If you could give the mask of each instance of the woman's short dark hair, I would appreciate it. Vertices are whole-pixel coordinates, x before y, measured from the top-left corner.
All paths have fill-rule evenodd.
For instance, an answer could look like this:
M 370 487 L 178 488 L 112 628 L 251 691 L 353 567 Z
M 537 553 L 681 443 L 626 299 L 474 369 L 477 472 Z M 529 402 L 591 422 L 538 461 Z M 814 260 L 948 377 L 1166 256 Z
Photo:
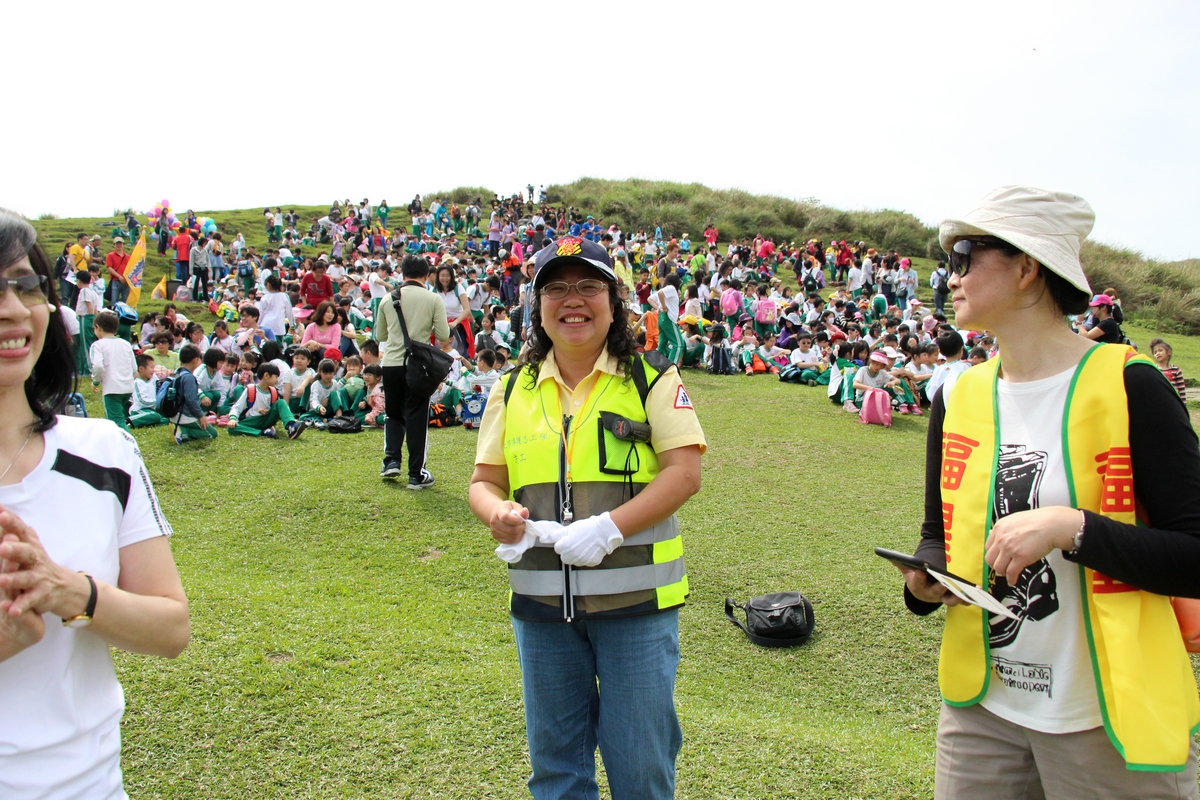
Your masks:
M 34 425 L 35 432 L 44 432 L 55 425 L 57 415 L 64 407 L 75 388 L 76 375 L 72 341 L 59 314 L 51 314 L 40 355 L 24 385 L 26 398 L 37 419 Z M 57 294 L 57 284 L 50 262 L 42 249 L 37 243 L 37 233 L 30 223 L 14 212 L 0 208 L 0 271 L 5 270 L 27 256 L 33 271 L 46 279 L 46 292 L 49 303 L 59 307 L 60 300 Z
M 1045 290 L 1049 295 L 1052 301 L 1064 315 L 1075 315 L 1084 313 L 1088 310 L 1091 298 L 1089 294 L 1071 284 L 1064 278 L 1039 263 L 1040 270 L 1045 280 Z
M 617 294 L 617 282 L 605 279 L 608 290 L 608 297 L 613 318 L 605 342 L 609 354 L 616 359 L 620 373 L 627 377 L 631 374 L 633 362 L 638 346 L 624 309 L 625 305 Z M 529 345 L 518 360 L 518 370 L 530 365 L 528 386 L 532 389 L 536 386 L 538 374 L 541 366 L 553 345 L 542 325 L 539 294 L 530 305 L 531 336 Z

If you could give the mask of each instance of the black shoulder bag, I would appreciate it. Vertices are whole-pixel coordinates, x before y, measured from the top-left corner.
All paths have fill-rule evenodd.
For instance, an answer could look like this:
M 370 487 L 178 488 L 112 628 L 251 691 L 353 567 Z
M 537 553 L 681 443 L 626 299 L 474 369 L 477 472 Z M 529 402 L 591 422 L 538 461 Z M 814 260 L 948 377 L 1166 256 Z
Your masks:
M 780 592 L 754 597 L 746 604 L 740 604 L 730 598 L 725 599 L 725 613 L 730 622 L 742 629 L 753 643 L 764 647 L 781 648 L 801 645 L 809 639 L 815 626 L 812 606 L 809 600 L 798 592 Z M 735 607 L 744 610 L 746 617 L 745 625 L 735 617 L 733 611 Z
M 450 372 L 453 361 L 452 356 L 425 342 L 415 342 L 410 339 L 401 305 L 401 292 L 402 286 L 392 293 L 393 306 L 397 315 L 406 347 L 406 355 L 405 359 L 407 391 L 420 396 L 430 397 Z

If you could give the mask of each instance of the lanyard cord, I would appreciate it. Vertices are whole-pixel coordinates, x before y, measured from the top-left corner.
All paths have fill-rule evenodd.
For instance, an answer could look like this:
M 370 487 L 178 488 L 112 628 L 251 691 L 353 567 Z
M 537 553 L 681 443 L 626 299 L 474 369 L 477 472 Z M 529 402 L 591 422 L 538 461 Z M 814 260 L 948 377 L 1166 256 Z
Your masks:
M 556 381 L 553 393 L 558 411 L 557 417 L 560 423 L 560 435 L 563 449 L 566 457 L 565 461 L 566 469 L 566 480 L 569 485 L 571 481 L 570 474 L 574 445 L 577 440 L 578 425 L 572 425 L 569 430 L 561 424 L 565 417 L 562 409 L 561 398 Z M 582 405 L 578 421 L 582 423 L 587 417 L 589 413 L 588 405 L 600 381 L 599 375 L 589 389 Z M 608 376 L 610 384 L 612 376 Z

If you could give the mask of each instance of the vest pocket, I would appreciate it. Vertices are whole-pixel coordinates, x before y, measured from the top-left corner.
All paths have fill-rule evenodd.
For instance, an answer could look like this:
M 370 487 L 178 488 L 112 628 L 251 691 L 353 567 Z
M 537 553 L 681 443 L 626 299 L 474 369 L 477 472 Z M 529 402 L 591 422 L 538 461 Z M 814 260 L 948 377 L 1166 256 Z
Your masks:
M 635 442 L 618 439 L 611 431 L 614 420 L 618 419 L 619 415 L 602 411 L 597 422 L 599 441 L 599 468 L 601 473 L 611 475 L 632 476 L 640 470 L 640 455 L 637 450 Z

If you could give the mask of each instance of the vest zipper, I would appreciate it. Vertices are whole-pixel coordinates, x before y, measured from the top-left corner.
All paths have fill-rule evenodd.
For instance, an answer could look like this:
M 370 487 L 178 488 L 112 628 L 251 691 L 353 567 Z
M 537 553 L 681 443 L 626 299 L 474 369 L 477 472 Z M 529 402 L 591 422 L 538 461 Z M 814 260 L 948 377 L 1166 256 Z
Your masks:
M 559 510 L 560 524 L 569 525 L 573 520 L 573 510 L 571 493 L 572 489 L 568 476 L 568 459 L 566 447 L 572 417 L 564 415 L 562 419 L 562 435 L 560 439 L 560 450 L 559 454 L 560 470 L 559 488 L 561 501 Z M 566 622 L 572 622 L 575 614 L 573 596 L 571 585 L 571 566 L 563 562 L 562 566 L 564 583 L 563 598 L 563 617 Z

